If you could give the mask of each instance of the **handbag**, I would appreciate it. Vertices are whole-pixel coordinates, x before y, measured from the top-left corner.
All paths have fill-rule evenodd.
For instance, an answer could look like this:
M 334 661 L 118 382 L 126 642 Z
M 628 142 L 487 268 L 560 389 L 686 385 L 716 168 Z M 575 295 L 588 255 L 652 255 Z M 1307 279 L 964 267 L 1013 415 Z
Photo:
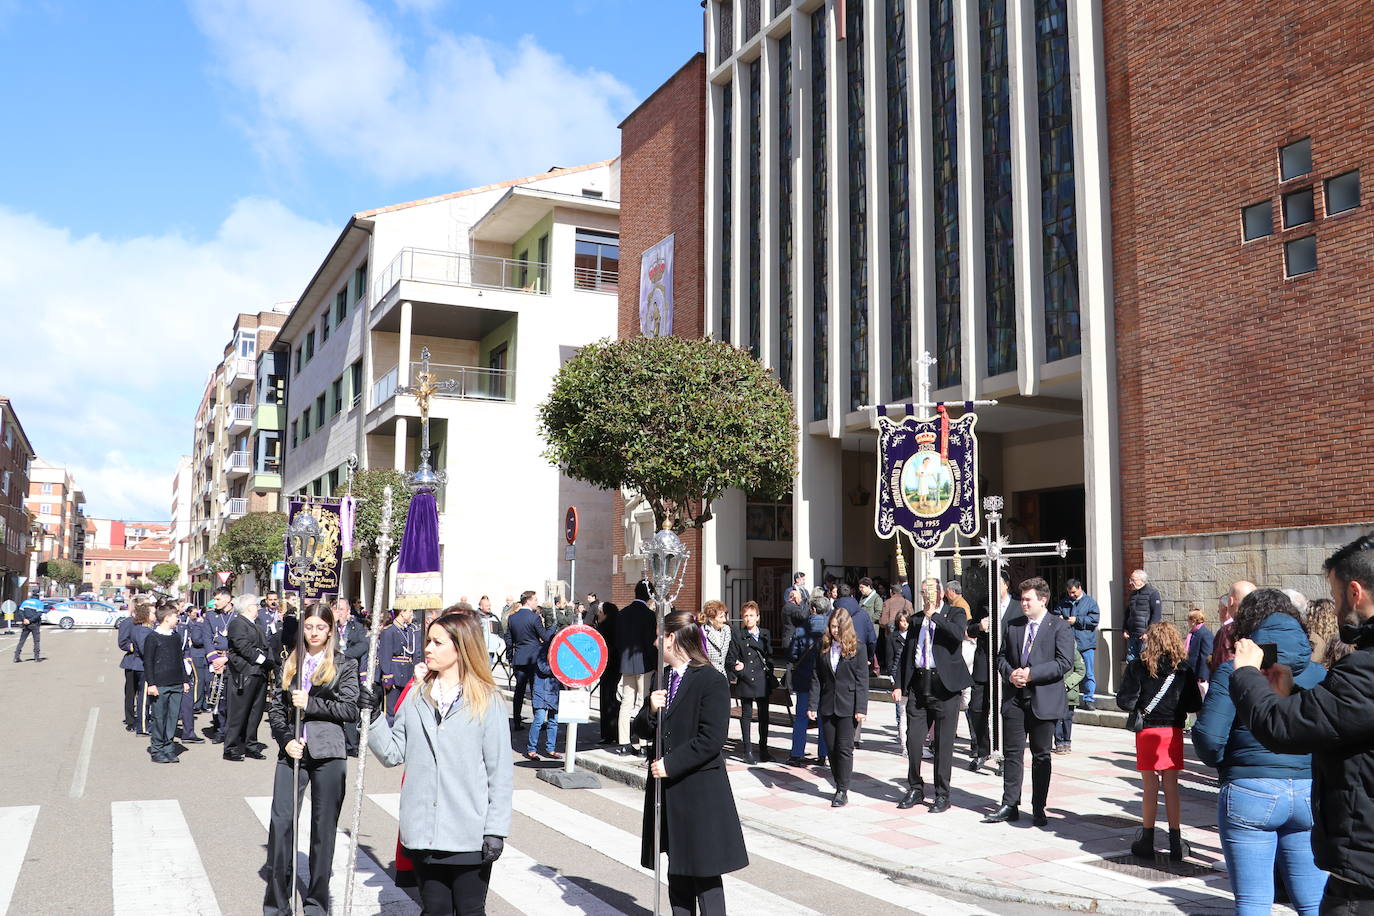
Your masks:
M 1126 727 L 1132 732 L 1137 733 L 1143 730 L 1145 718 L 1152 713 L 1169 689 L 1176 676 L 1176 672 L 1171 672 L 1155 696 L 1143 712 L 1138 708 L 1131 711 L 1128 716 Z

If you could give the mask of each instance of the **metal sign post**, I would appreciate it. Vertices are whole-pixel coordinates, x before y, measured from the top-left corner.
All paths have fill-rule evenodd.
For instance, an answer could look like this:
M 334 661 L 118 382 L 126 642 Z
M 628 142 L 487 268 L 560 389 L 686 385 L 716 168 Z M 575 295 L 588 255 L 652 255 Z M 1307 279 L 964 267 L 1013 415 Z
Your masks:
M 539 769 L 537 777 L 560 788 L 600 788 L 600 782 L 593 773 L 575 771 L 577 725 L 590 721 L 590 685 L 597 681 L 607 667 L 608 651 L 604 638 L 593 627 L 577 624 L 561 629 L 549 645 L 549 660 L 554 676 L 570 689 L 561 692 L 558 721 L 567 725 L 567 732 L 564 767 L 560 769 Z
M 580 518 L 576 507 L 569 507 L 565 516 L 565 537 L 568 545 L 566 555 L 569 562 L 569 599 L 571 603 L 576 604 L 575 573 L 576 549 L 575 545 L 579 532 L 579 526 Z

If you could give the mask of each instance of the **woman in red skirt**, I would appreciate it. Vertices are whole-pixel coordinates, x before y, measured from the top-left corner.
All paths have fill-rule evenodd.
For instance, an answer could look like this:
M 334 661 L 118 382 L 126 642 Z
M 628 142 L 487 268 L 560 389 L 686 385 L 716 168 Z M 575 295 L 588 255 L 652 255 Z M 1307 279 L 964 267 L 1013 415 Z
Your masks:
M 1118 708 L 1129 713 L 1137 713 L 1144 726 L 1136 733 L 1137 770 L 1142 774 L 1142 828 L 1130 850 L 1138 857 L 1153 859 L 1155 854 L 1155 827 L 1159 790 L 1162 784 L 1169 827 L 1169 854 L 1171 859 L 1182 860 L 1191 852 L 1181 836 L 1178 776 L 1184 765 L 1183 728 L 1187 715 L 1200 709 L 1202 701 L 1195 674 L 1188 664 L 1182 636 L 1172 623 L 1162 621 L 1153 624 L 1146 630 L 1142 655 L 1127 666 L 1117 698 Z

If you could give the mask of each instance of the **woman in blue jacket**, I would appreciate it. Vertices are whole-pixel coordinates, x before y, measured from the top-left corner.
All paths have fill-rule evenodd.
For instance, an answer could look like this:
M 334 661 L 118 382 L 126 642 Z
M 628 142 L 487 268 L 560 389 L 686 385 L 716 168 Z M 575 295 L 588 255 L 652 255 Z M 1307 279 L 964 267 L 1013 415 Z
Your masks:
M 804 766 L 809 720 L 806 712 L 812 707 L 811 683 L 820 643 L 827 627 L 827 616 L 831 609 L 831 602 L 820 593 L 809 599 L 809 615 L 806 626 L 795 629 L 790 652 L 792 667 L 791 680 L 796 696 L 792 746 L 788 764 L 794 766 Z M 822 729 L 817 728 L 817 749 L 818 765 L 825 766 L 827 749 Z
M 1327 876 L 1316 867 L 1312 849 L 1311 756 L 1306 754 L 1279 754 L 1266 749 L 1237 718 L 1228 687 L 1235 665 L 1228 659 L 1213 673 L 1206 699 L 1191 734 L 1199 759 L 1217 769 L 1222 786 L 1218 798 L 1219 833 L 1239 916 L 1269 915 L 1274 899 L 1274 867 L 1276 856 L 1295 908 L 1304 916 L 1318 914 Z M 1311 645 L 1295 606 L 1280 590 L 1267 588 L 1254 591 L 1243 600 L 1233 622 L 1235 639 L 1248 638 L 1261 645 L 1275 645 L 1278 663 L 1265 671 L 1277 691 L 1285 694 L 1310 689 L 1325 680 L 1325 668 L 1311 661 Z

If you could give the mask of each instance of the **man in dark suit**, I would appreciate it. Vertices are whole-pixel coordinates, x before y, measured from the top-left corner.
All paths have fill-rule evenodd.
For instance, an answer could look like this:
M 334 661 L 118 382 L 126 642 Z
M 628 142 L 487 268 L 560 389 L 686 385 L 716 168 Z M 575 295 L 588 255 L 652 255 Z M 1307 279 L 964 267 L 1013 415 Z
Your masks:
M 905 703 L 909 788 L 897 807 L 908 809 L 925 800 L 924 786 L 920 771 L 925 737 L 932 723 L 935 729 L 934 770 L 934 801 L 930 810 L 935 814 L 948 810 L 954 739 L 962 691 L 972 684 L 970 673 L 963 660 L 962 648 L 967 632 L 967 615 L 963 609 L 949 604 L 937 604 L 933 597 L 923 595 L 922 613 L 912 619 L 902 654 L 899 660 L 893 698 L 897 704 Z
M 551 629 L 545 625 L 539 612 L 535 591 L 527 590 L 521 594 L 519 608 L 508 617 L 508 641 L 511 647 L 512 661 L 516 676 L 512 712 L 512 727 L 517 728 L 522 726 L 522 709 L 525 693 L 533 681 L 536 663 L 542 647 L 552 634 Z
M 1028 737 L 1032 755 L 1032 793 L 1033 825 L 1042 827 L 1048 823 L 1045 812 L 1051 774 L 1052 749 L 1055 723 L 1069 712 L 1063 678 L 1074 664 L 1074 640 L 1071 629 L 1062 618 L 1047 613 L 1050 591 L 1047 581 L 1035 576 L 1020 583 L 1021 613 L 1010 618 L 1003 627 L 997 662 L 1005 693 L 1001 709 L 1005 744 L 1003 769 L 1004 789 L 1001 807 L 983 819 L 984 824 L 1018 820 L 1024 769 L 1024 753 Z
M 974 612 L 968 626 L 968 635 L 976 641 L 972 665 L 972 686 L 966 717 L 969 726 L 971 759 L 969 770 L 976 772 L 986 764 L 991 755 L 990 723 L 991 701 L 989 646 L 989 609 L 980 605 Z M 1004 624 L 1013 605 L 1008 593 L 1009 577 L 1004 569 L 999 580 L 998 614 L 999 625 Z
M 254 740 L 263 715 L 267 683 L 273 669 L 273 661 L 266 638 L 255 622 L 258 611 L 257 598 L 251 595 L 241 595 L 234 599 L 235 615 L 230 621 L 228 630 L 230 682 L 229 689 L 232 693 L 229 706 L 223 756 L 225 760 L 242 761 L 245 756 L 265 760 L 259 744 Z
M 651 592 L 648 581 L 640 581 L 635 588 L 635 600 L 619 611 L 616 620 L 615 642 L 619 652 L 621 704 L 618 720 L 618 745 L 613 752 L 624 755 L 637 754 L 639 746 L 631 743 L 638 737 L 631 732 L 631 723 L 646 699 L 651 685 L 652 675 L 658 664 L 658 652 L 654 645 L 657 635 L 657 617 L 648 604 Z

